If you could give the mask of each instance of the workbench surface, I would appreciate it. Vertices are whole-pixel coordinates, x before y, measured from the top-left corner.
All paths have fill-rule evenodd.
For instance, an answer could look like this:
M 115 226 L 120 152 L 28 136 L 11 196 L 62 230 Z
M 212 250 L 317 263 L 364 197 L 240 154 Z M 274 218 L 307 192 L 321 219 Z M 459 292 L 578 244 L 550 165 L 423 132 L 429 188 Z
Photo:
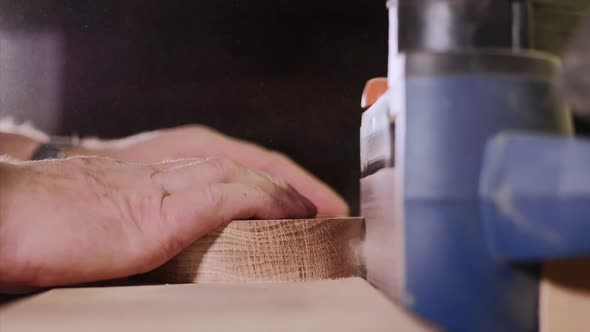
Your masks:
M 208 285 L 185 284 L 175 285 L 106 287 L 55 289 L 5 303 L 0 305 L 0 332 L 41 331 L 47 332 L 92 331 L 238 331 L 242 332 L 253 331 L 259 332 L 270 331 L 355 331 L 417 331 L 422 327 L 409 315 L 389 301 L 363 279 L 353 278 L 331 281 L 321 281 L 308 283 Z

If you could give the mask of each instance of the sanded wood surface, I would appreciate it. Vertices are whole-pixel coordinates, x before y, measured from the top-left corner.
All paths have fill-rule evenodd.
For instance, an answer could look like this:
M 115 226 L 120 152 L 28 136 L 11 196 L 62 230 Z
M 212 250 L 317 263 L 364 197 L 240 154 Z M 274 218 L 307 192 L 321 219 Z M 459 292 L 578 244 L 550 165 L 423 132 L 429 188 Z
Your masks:
M 394 305 L 361 278 L 303 283 L 251 284 L 232 285 L 226 284 L 197 285 L 199 284 L 65 289 L 52 290 L 0 307 L 0 332 L 40 331 L 49 332 L 64 332 L 167 331 L 214 331 L 263 332 L 267 331 L 352 332 L 402 331 L 407 332 L 422 330 L 422 325 L 404 311 Z
M 234 221 L 221 227 L 197 241 L 163 266 L 145 276 L 151 281 L 173 283 L 225 283 L 248 282 L 287 282 L 342 278 L 361 275 L 359 248 L 363 227 L 363 220 L 356 218 L 323 218 L 325 219 Z

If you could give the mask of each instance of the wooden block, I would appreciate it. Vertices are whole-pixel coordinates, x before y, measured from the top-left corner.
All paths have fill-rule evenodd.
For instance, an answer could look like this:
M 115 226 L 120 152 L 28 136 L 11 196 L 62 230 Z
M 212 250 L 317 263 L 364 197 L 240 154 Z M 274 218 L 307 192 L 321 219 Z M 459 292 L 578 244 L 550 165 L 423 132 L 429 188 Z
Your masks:
M 587 331 L 590 327 L 590 259 L 578 259 L 579 260 L 549 262 L 545 264 L 543 269 L 544 279 L 541 284 L 540 297 L 540 332 L 570 332 Z
M 223 226 L 194 243 L 180 254 L 164 265 L 147 275 L 148 280 L 157 282 L 176 283 L 280 282 L 288 282 L 343 278 L 361 275 L 361 265 L 358 254 L 363 228 L 363 220 L 358 218 L 341 218 L 337 219 L 272 220 L 252 221 L 235 221 Z
M 249 332 L 282 331 L 287 332 L 296 331 L 321 332 L 330 331 L 347 332 L 424 331 L 424 325 L 390 302 L 380 293 L 360 278 L 302 283 L 249 284 L 170 285 L 96 288 L 56 289 L 17 301 L 0 307 L 0 332 L 42 331 L 46 332 L 165 331 L 214 331 L 219 332 L 232 331 Z

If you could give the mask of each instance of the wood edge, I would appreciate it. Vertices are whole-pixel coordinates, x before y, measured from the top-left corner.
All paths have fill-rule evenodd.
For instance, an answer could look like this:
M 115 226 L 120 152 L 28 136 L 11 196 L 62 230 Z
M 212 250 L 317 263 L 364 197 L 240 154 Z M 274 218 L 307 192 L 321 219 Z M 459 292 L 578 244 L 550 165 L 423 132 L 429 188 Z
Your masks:
M 233 220 L 227 224 L 236 223 L 241 223 L 264 222 L 268 222 L 270 223 L 277 222 L 281 223 L 286 222 L 321 222 L 338 221 L 357 222 L 364 221 L 364 218 L 360 217 L 319 217 L 315 218 L 290 219 L 263 219 L 241 220 Z

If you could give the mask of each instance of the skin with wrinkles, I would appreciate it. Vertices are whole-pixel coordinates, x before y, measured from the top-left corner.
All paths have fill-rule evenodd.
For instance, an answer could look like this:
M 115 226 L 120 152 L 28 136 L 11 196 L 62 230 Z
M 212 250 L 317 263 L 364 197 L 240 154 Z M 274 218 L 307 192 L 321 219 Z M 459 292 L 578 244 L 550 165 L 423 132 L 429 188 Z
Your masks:
M 222 224 L 235 219 L 277 219 L 314 217 L 317 208 L 284 181 L 223 158 L 181 160 L 163 163 L 143 164 L 128 163 L 100 157 L 76 157 L 64 160 L 12 163 L 0 162 L 0 176 L 3 186 L 0 197 L 0 287 L 40 287 L 64 285 L 124 277 L 152 270 L 170 259 L 191 243 Z
M 324 216 L 348 216 L 349 208 L 345 201 L 327 185 L 298 165 L 286 156 L 278 152 L 269 150 L 251 143 L 230 137 L 204 126 L 189 125 L 181 127 L 145 133 L 114 141 L 84 140 L 82 146 L 69 151 L 69 155 L 92 155 L 109 157 L 120 160 L 132 162 L 153 163 L 175 159 L 216 157 L 234 160 L 246 166 L 285 180 L 303 195 L 311 200 L 318 208 L 318 214 Z

